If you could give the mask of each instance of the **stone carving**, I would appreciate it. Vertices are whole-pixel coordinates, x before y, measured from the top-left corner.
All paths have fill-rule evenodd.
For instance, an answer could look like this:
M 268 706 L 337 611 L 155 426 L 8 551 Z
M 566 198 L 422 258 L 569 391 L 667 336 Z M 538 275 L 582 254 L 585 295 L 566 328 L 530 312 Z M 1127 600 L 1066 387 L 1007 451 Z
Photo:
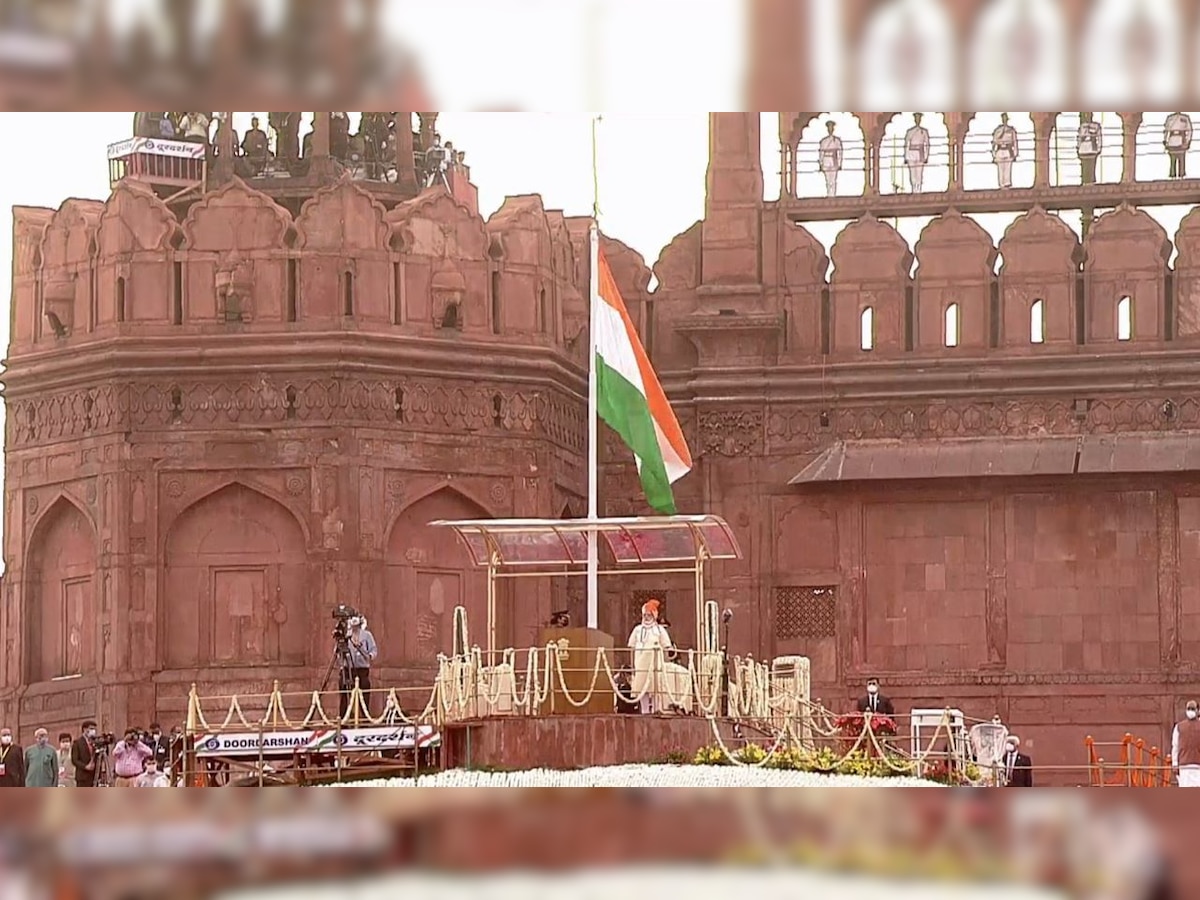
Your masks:
M 286 481 L 286 489 L 288 493 L 294 496 L 299 496 L 304 493 L 306 484 L 304 478 L 299 475 L 290 475 Z
M 39 501 L 36 494 L 31 493 L 27 496 L 26 503 L 26 511 L 28 516 L 32 518 L 37 512 L 39 508 Z
M 761 453 L 763 441 L 763 413 L 756 411 L 723 411 L 702 411 L 698 418 L 701 454 L 708 455 L 713 454 L 732 457 Z
M 1191 397 L 1171 402 L 1174 417 L 1168 418 L 1161 413 L 1167 400 L 1149 398 L 1094 401 L 1084 418 L 1078 418 L 1072 402 L 1052 400 L 913 404 L 897 409 L 877 406 L 828 410 L 817 408 L 773 409 L 767 417 L 766 435 L 772 450 L 842 439 L 918 437 L 967 437 L 997 435 L 1027 436 L 1187 431 L 1200 427 L 1200 399 Z
M 173 478 L 167 481 L 164 489 L 166 494 L 173 498 L 179 498 L 184 492 L 184 486 L 181 480 Z
M 460 430 L 511 429 L 547 437 L 559 445 L 582 450 L 586 440 L 584 408 L 558 392 L 508 390 L 484 384 L 467 385 L 429 380 L 396 383 L 359 380 L 318 380 L 288 384 L 259 379 L 230 384 L 218 383 L 137 384 L 60 393 L 34 399 L 14 399 L 10 405 L 12 419 L 24 426 L 15 429 L 10 447 L 31 446 L 82 437 L 87 432 L 81 398 L 93 392 L 92 431 L 121 432 L 140 427 L 212 426 L 282 422 L 288 414 L 282 399 L 288 387 L 294 389 L 297 420 L 394 424 L 396 390 L 402 388 L 409 404 L 405 420 L 414 427 Z M 110 446 L 105 457 L 112 458 Z
M 491 500 L 497 504 L 503 504 L 507 502 L 508 498 L 508 490 L 504 483 L 498 481 L 492 484 L 489 493 Z

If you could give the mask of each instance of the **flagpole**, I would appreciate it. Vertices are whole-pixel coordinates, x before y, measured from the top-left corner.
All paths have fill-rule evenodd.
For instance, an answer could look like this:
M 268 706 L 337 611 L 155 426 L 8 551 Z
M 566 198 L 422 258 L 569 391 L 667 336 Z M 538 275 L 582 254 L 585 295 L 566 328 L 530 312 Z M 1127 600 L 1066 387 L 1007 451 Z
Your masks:
M 590 255 L 589 327 L 588 380 L 588 458 L 587 517 L 592 523 L 598 519 L 598 423 L 595 331 L 599 298 L 599 239 L 598 220 L 599 212 L 597 146 L 597 127 L 600 117 L 594 116 L 592 122 L 593 214 L 589 233 Z M 597 532 L 589 529 L 587 551 L 587 628 L 597 629 L 599 605 L 598 588 L 598 557 Z

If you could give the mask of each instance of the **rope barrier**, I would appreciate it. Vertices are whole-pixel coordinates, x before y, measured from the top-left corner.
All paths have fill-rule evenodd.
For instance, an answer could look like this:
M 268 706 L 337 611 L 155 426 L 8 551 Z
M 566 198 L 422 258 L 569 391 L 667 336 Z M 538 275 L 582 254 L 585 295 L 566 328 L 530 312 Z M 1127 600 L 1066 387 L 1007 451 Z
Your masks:
M 193 684 L 189 697 L 187 722 L 190 735 L 218 733 L 238 728 L 251 730 L 433 725 L 439 729 L 454 722 L 513 715 L 542 716 L 551 697 L 579 710 L 590 706 L 597 694 L 614 697 L 636 702 L 651 695 L 660 709 L 675 708 L 707 719 L 717 747 L 730 764 L 754 768 L 772 765 L 785 752 L 813 753 L 835 741 L 849 747 L 824 759 L 822 767 L 836 770 L 865 754 L 896 774 L 921 774 L 933 758 L 968 764 L 964 736 L 968 718 L 946 708 L 927 741 L 916 738 L 905 752 L 881 737 L 876 717 L 862 713 L 862 723 L 853 735 L 825 706 L 811 698 L 810 662 L 804 657 L 780 657 L 770 666 L 749 656 L 729 659 L 718 649 L 682 651 L 687 664 L 669 662 L 661 648 L 651 652 L 649 667 L 635 662 L 635 672 L 646 677 L 637 692 L 625 686 L 607 648 L 595 648 L 590 670 L 565 668 L 565 649 L 554 643 L 527 650 L 522 673 L 516 648 L 505 649 L 493 665 L 478 646 L 469 646 L 465 609 L 454 608 L 454 654 L 437 656 L 437 677 L 419 714 L 407 714 L 397 688 L 389 688 L 381 715 L 371 716 L 367 695 L 356 680 L 345 713 L 335 718 L 324 711 L 321 691 L 304 694 L 308 709 L 299 721 L 290 718 L 278 681 L 274 684 L 261 717 L 247 716 L 242 703 L 260 698 L 230 696 L 223 720 L 214 727 L 203 707 L 204 701 Z M 747 760 L 742 750 L 730 748 L 721 732 L 722 680 L 728 666 L 729 674 L 726 694 L 728 718 L 758 729 L 770 740 L 762 756 Z M 711 601 L 704 610 L 702 641 L 710 648 L 717 647 L 719 612 Z M 936 749 L 943 740 L 948 750 Z

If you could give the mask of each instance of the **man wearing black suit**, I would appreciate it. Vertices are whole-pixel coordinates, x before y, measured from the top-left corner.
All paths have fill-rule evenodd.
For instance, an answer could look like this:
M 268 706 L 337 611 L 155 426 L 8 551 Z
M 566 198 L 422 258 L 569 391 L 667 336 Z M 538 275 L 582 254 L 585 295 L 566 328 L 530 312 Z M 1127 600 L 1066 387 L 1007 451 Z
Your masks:
M 873 714 L 894 717 L 895 713 L 894 706 L 890 698 L 880 692 L 878 679 L 871 678 L 867 681 L 866 694 L 857 700 L 857 712 L 862 713 L 870 712 Z
M 97 755 L 95 745 L 97 726 L 92 720 L 83 723 L 81 736 L 73 742 L 71 752 L 71 762 L 76 770 L 76 787 L 95 787 L 97 768 Z
M 1006 787 L 1033 787 L 1033 782 L 1031 758 L 1026 754 L 1019 752 L 1020 739 L 1014 735 L 1009 735 L 1007 741 L 1003 764 L 1006 777 Z

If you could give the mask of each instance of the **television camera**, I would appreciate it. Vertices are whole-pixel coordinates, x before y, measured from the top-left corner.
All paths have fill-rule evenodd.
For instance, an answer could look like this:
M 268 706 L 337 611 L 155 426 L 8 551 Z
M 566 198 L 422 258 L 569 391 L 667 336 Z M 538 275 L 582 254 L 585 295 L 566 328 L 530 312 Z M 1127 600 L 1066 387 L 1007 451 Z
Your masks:
M 331 616 L 335 623 L 332 635 L 339 650 L 345 650 L 349 640 L 349 632 L 351 625 L 351 620 L 360 618 L 360 614 L 354 607 L 344 604 L 340 604 L 332 610 Z

